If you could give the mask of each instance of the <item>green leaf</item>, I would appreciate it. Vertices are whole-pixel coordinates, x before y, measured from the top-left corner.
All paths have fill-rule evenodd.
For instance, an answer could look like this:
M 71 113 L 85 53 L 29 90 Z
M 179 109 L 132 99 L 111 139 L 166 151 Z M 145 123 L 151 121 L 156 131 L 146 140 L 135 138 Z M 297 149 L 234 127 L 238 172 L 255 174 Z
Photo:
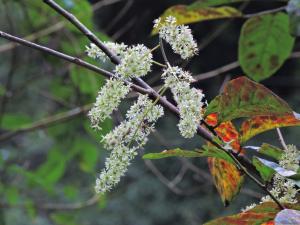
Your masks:
M 276 160 L 278 161 L 283 153 L 283 150 L 280 149 L 272 145 L 265 143 L 263 143 L 261 147 L 258 150 L 258 152 L 267 156 L 271 157 Z
M 247 20 L 242 29 L 239 41 L 239 61 L 243 70 L 248 76 L 257 81 L 263 80 L 274 74 L 283 64 L 290 55 L 293 48 L 295 39 L 289 34 L 289 19 L 287 15 L 283 13 L 278 13 L 274 14 L 270 14 L 254 17 Z
M 104 81 L 103 77 L 95 76 L 94 72 L 89 71 L 83 68 L 73 66 L 70 71 L 71 71 L 71 76 L 72 80 L 82 93 L 89 95 L 94 99 L 96 96 L 100 88 Z
M 35 173 L 36 176 L 40 177 L 44 185 L 49 186 L 50 184 L 50 186 L 56 183 L 64 174 L 66 168 L 66 164 L 67 160 L 66 155 L 62 153 L 60 149 L 53 149 L 48 153 L 48 157 L 46 162 L 39 167 Z
M 32 121 L 32 119 L 27 115 L 19 113 L 11 113 L 9 114 L 4 114 L 2 122 L 2 124 L 1 128 L 4 129 L 10 130 L 14 130 L 18 129 L 23 126 L 31 123 Z
M 230 121 L 234 119 L 243 117 L 266 116 L 276 116 L 289 114 L 293 112 L 287 103 L 276 95 L 271 91 L 262 85 L 251 80 L 245 77 L 240 77 L 227 83 L 222 93 L 210 102 L 206 110 L 205 115 L 206 116 L 213 113 L 218 113 L 218 123 L 226 121 Z
M 77 138 L 72 148 L 78 152 L 77 155 L 79 158 L 79 163 L 81 170 L 83 170 L 85 172 L 94 172 L 96 164 L 98 159 L 99 151 L 96 145 L 94 144 L 89 140 L 87 140 L 83 138 Z
M 65 212 L 67 213 L 61 212 L 56 212 L 58 213 L 53 213 L 50 215 L 51 219 L 56 223 L 54 224 L 61 225 L 67 225 L 65 224 L 72 225 L 78 225 L 78 223 L 76 221 L 76 217 L 75 217 L 73 212 Z
M 227 7 L 227 6 L 215 8 L 208 7 L 204 8 L 201 6 L 198 7 L 194 5 L 195 6 L 191 7 L 186 5 L 176 5 L 167 9 L 160 17 L 164 20 L 166 17 L 171 16 L 175 17 L 178 25 L 181 24 L 187 24 L 199 22 L 208 20 L 221 19 L 226 18 L 239 17 L 242 15 L 241 12 L 236 9 L 232 7 Z M 152 34 L 156 34 L 158 32 L 158 28 L 152 30 Z
M 72 200 L 73 200 L 77 197 L 79 192 L 78 193 L 78 188 L 72 185 L 66 185 L 63 190 L 64 191 L 64 195 L 68 198 Z
M 300 224 L 300 211 L 298 210 L 288 209 L 284 209 L 277 214 L 275 218 L 275 225 L 293 225 Z
M 232 159 L 223 151 L 219 149 L 216 147 L 208 145 L 203 145 L 205 146 L 202 146 L 204 150 L 199 150 L 193 151 L 183 150 L 179 148 L 171 150 L 166 150 L 162 152 L 158 153 L 150 153 L 143 155 L 143 159 L 158 159 L 172 157 L 213 157 L 226 160 L 227 161 L 231 163 L 234 163 Z
M 36 213 L 36 208 L 33 201 L 32 200 L 28 198 L 24 203 L 25 208 L 28 215 L 31 219 L 33 219 L 36 217 L 37 211 Z
M 222 159 L 232 164 L 235 164 L 232 158 L 225 153 L 225 152 L 218 148 L 214 146 L 210 145 L 205 145 L 201 147 L 205 150 L 202 152 L 202 156 L 218 158 L 218 159 Z
M 143 159 L 158 159 L 172 157 L 201 157 L 202 155 L 201 153 L 194 151 L 182 150 L 178 148 L 177 149 L 171 150 L 166 150 L 162 152 L 158 153 L 150 153 L 143 155 Z
M 19 191 L 16 187 L 11 186 L 7 186 L 5 190 L 5 194 L 7 201 L 9 205 L 14 205 L 18 203 L 20 198 Z
M 260 175 L 264 181 L 270 181 L 272 178 L 275 172 L 275 171 L 262 163 L 257 157 L 253 157 L 252 162 L 256 169 L 260 174 Z

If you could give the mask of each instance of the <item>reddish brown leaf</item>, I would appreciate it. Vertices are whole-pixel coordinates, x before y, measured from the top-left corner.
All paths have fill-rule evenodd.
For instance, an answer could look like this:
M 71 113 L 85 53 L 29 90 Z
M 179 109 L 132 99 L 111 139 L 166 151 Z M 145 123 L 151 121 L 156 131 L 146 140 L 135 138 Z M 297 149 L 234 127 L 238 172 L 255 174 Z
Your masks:
M 209 105 L 206 110 L 206 115 L 214 113 L 218 113 L 218 122 L 230 121 L 234 119 L 244 117 L 267 116 L 283 116 L 289 114 L 293 112 L 287 103 L 268 89 L 262 85 L 251 80 L 245 77 L 240 77 L 230 81 L 225 87 L 223 92 L 212 101 Z
M 244 176 L 241 173 L 236 167 L 236 166 L 222 159 L 216 158 L 208 158 L 208 162 L 209 168 L 211 173 L 216 187 L 218 191 L 225 206 L 229 204 L 232 199 L 238 194 L 241 186 L 244 180 Z M 235 151 L 240 151 L 239 135 L 233 124 L 230 122 L 222 122 L 215 130 L 218 135 L 223 141 L 227 142 L 231 142 L 230 144 Z M 210 126 L 216 126 L 218 119 L 216 114 L 212 114 L 207 116 L 206 121 Z
M 295 117 L 294 114 L 287 114 L 289 115 L 281 116 L 258 116 L 253 118 L 247 119 L 249 120 L 244 121 L 241 127 L 241 135 L 240 139 L 241 143 L 245 142 L 256 135 L 269 130 L 280 127 L 295 126 L 300 126 L 300 120 Z
M 270 220 L 272 221 L 265 222 L 260 225 L 275 225 L 274 220 Z
M 280 210 L 280 209 L 275 203 L 271 202 L 267 202 L 262 204 L 261 204 L 250 210 L 235 215 L 223 217 L 217 219 L 204 224 L 205 225 L 260 225 L 264 224 L 265 225 L 269 225 L 274 224 L 274 219 L 276 215 Z M 285 204 L 283 205 L 287 208 L 300 210 L 300 205 L 298 204 L 293 205 L 291 204 Z
M 218 191 L 225 206 L 227 206 L 232 200 L 239 192 L 242 184 L 244 180 L 244 176 L 241 173 L 236 167 L 236 166 L 224 160 L 216 158 L 208 158 L 208 163 L 210 171 L 211 175 L 212 173 L 213 180 Z

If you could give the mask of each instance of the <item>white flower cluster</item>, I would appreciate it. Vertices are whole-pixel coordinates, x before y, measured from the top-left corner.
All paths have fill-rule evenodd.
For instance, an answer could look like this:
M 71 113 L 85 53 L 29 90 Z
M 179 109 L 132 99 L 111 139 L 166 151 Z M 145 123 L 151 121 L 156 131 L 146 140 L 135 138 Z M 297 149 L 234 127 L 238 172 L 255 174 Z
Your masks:
M 115 67 L 115 71 L 117 75 L 121 78 L 128 80 L 135 77 L 140 77 L 146 75 L 151 70 L 152 60 L 153 57 L 150 49 L 141 44 L 134 45 L 132 46 L 128 46 L 123 43 L 119 44 L 111 42 L 106 42 L 105 45 L 121 59 L 121 63 Z M 88 56 L 95 59 L 99 59 L 105 62 L 108 58 L 105 53 L 101 50 L 94 44 L 89 44 L 91 45 L 86 47 L 86 51 Z
M 295 184 L 296 183 L 291 180 L 287 179 L 279 174 L 276 173 L 273 178 L 274 182 L 273 183 L 273 187 L 270 191 L 276 199 L 277 199 L 282 203 L 293 203 L 291 204 L 297 203 L 297 199 L 296 196 L 298 192 L 299 191 L 295 188 Z M 287 151 L 284 152 L 281 157 L 279 161 L 279 165 L 285 169 L 287 170 L 291 170 L 297 172 L 299 168 L 299 152 L 294 145 L 288 145 L 287 147 Z M 263 196 L 260 203 L 272 201 L 271 197 L 269 196 Z M 256 204 L 250 204 L 252 205 L 248 206 L 244 209 L 241 211 L 247 211 L 256 206 Z
M 279 161 L 279 165 L 284 168 L 288 170 L 291 170 L 297 172 L 297 171 L 299 168 L 299 152 L 296 147 L 297 146 L 291 145 L 287 145 L 287 151 L 283 154 L 282 155 Z
M 187 59 L 193 56 L 198 53 L 197 43 L 195 41 L 191 32 L 190 28 L 184 25 L 177 25 L 176 22 L 176 18 L 171 16 L 169 16 L 164 20 L 166 21 L 161 21 L 161 18 L 155 20 L 154 23 L 154 28 L 158 28 L 160 37 L 170 44 L 174 52 L 180 55 L 182 59 Z
M 178 106 L 180 114 L 180 120 L 178 126 L 182 136 L 186 138 L 190 138 L 194 136 L 197 131 L 197 128 L 202 118 L 203 114 L 203 104 L 202 99 L 204 98 L 204 94 L 199 90 L 190 87 L 190 83 L 193 79 L 191 75 L 187 72 L 178 67 L 168 67 L 164 72 L 162 76 L 165 81 L 165 85 L 170 88 L 176 102 Z
M 97 193 L 103 193 L 108 191 L 120 181 L 120 179 L 125 173 L 131 161 L 137 153 L 136 152 L 137 149 L 145 145 L 147 141 L 147 137 L 154 128 L 155 123 L 164 113 L 162 107 L 153 103 L 146 95 L 140 95 L 137 101 L 128 111 L 126 115 L 126 120 L 124 121 L 112 131 L 103 137 L 104 144 L 107 149 L 111 150 L 111 154 L 105 164 L 105 169 L 101 172 L 99 177 L 96 181 L 95 189 Z
M 99 92 L 93 107 L 92 108 L 89 112 L 88 115 L 91 121 L 92 127 L 100 130 L 100 123 L 110 116 L 111 113 L 117 108 L 121 101 L 128 93 L 130 89 L 129 85 L 124 84 L 124 82 L 118 79 L 112 78 L 108 80 L 107 80 L 105 85 L 101 88 Z
M 126 79 L 129 79 L 135 77 L 140 77 L 146 75 L 151 69 L 152 61 L 152 57 L 153 57 L 151 52 L 148 48 L 141 44 L 137 44 L 139 45 L 131 46 L 127 48 L 123 58 L 121 58 L 121 62 L 120 64 L 116 66 L 115 71 L 117 74 Z
M 92 43 L 88 46 L 86 46 L 86 52 L 88 56 L 94 59 L 99 59 L 103 61 L 104 62 L 109 59 L 105 53 L 97 46 L 94 44 Z M 109 48 L 112 52 L 118 56 L 118 57 L 123 58 L 126 52 L 126 50 L 128 46 L 123 43 L 105 42 L 104 43 L 108 49 Z

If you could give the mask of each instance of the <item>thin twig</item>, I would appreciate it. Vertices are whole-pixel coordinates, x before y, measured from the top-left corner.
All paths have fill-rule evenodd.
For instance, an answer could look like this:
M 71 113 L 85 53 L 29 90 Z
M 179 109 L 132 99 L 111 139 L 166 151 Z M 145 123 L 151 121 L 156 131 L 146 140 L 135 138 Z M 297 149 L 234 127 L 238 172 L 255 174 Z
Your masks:
M 66 112 L 61 113 L 45 118 L 41 120 L 25 126 L 16 130 L 4 133 L 0 135 L 0 142 L 3 142 L 8 140 L 13 137 L 20 134 L 34 131 L 38 129 L 46 128 L 53 125 L 57 124 L 57 123 L 69 120 L 88 111 L 91 107 L 91 105 L 86 105 L 84 106 L 75 108 Z
M 253 17 L 260 16 L 264 15 L 278 12 L 282 11 L 286 9 L 286 6 L 283 6 L 281 7 L 269 10 L 258 12 L 259 13 L 247 14 L 243 15 L 242 18 L 248 18 L 246 19 Z
M 237 61 L 230 63 L 226 65 L 220 67 L 214 70 L 200 74 L 194 76 L 195 81 L 193 81 L 194 83 L 211 78 L 219 75 L 223 73 L 227 72 L 231 70 L 239 67 L 239 62 Z
M 168 67 L 167 66 L 154 60 L 152 60 L 152 63 L 164 68 Z
M 109 26 L 108 26 L 104 29 L 108 34 L 117 22 L 118 23 L 128 11 L 131 7 L 134 2 L 133 0 L 128 0 L 130 1 L 127 1 L 121 11 L 119 12 L 118 13 L 109 24 Z
M 167 65 L 169 68 L 170 64 L 167 57 L 164 47 L 162 38 L 159 36 L 159 44 L 161 51 L 162 55 L 166 65 Z
M 17 55 L 17 51 L 15 48 L 11 53 L 10 68 L 7 75 L 7 79 L 4 87 L 5 91 L 4 95 L 0 96 L 1 97 L 0 102 L 0 127 L 1 127 L 3 116 L 5 113 L 8 100 L 12 95 L 12 87 L 13 79 L 16 69 L 18 65 Z M 5 14 L 7 19 L 7 23 L 8 23 L 13 33 L 15 31 L 15 27 L 11 17 L 9 13 L 9 10 L 7 2 L 4 2 L 5 11 L 6 13 Z
M 39 38 L 50 34 L 61 29 L 65 26 L 65 22 L 64 21 L 60 21 L 62 22 L 59 22 L 46 28 L 31 34 L 22 38 L 28 41 L 33 41 Z M 12 42 L 9 43 L 5 44 L 4 44 L 0 46 L 0 52 L 4 52 L 12 49 L 18 46 L 16 43 Z
M 63 16 L 69 21 L 76 27 L 93 43 L 97 46 L 109 57 L 112 62 L 118 64 L 120 63 L 120 59 L 111 51 L 107 48 L 105 44 L 99 40 L 97 36 L 93 33 L 85 26 L 72 14 L 67 11 L 58 5 L 55 1 L 51 0 L 45 0 L 43 1 L 56 11 Z
M 110 72 L 93 65 L 86 62 L 80 59 L 57 51 L 46 47 L 17 37 L 9 34 L 2 31 L 0 31 L 0 37 L 17 43 L 28 47 L 33 48 L 46 53 L 57 57 L 70 62 L 81 66 L 98 73 L 102 74 L 108 78 L 115 76 Z
M 278 128 L 276 128 L 277 133 L 279 138 L 279 140 L 282 146 L 285 150 L 286 151 L 288 151 L 288 148 L 282 134 L 280 129 Z
M 60 30 L 65 27 L 66 23 L 65 21 L 61 21 L 43 29 L 37 31 L 22 38 L 28 41 L 33 41 L 39 38 L 43 37 L 52 33 Z M 102 7 L 110 5 L 124 0 L 104 0 L 99 2 L 98 2 L 93 5 L 92 4 L 92 9 L 94 12 L 98 10 Z M 13 49 L 18 46 L 16 43 L 12 42 L 8 43 L 7 43 L 0 46 L 0 52 L 4 52 Z M 79 17 L 85 14 L 83 13 L 79 15 Z
M 72 203 L 66 204 L 68 203 L 53 203 L 41 204 L 37 207 L 44 209 L 49 210 L 61 210 L 65 211 L 74 210 L 85 208 L 96 204 L 99 200 L 100 199 L 100 195 L 94 195 L 89 199 L 85 201 L 81 202 Z
M 115 32 L 115 33 L 111 35 L 111 37 L 113 40 L 117 40 L 123 36 L 121 35 L 123 35 L 134 25 L 138 18 L 135 16 L 136 17 L 132 17 L 124 26 L 123 25 L 121 29 L 117 30 L 117 32 Z
M 68 20 L 84 34 L 87 38 L 101 49 L 110 59 L 113 63 L 118 64 L 121 62 L 119 58 L 99 39 L 85 26 L 72 14 L 65 10 L 54 1 L 52 0 L 44 0 L 44 2 Z M 133 79 L 136 83 L 145 89 L 149 90 L 148 94 L 153 98 L 155 99 L 160 96 L 159 95 L 158 93 L 145 82 L 140 78 L 137 78 Z M 176 106 L 175 106 L 166 99 L 164 98 L 160 98 L 159 103 L 169 109 L 172 112 L 178 115 L 180 113 L 179 112 Z M 210 136 L 210 135 L 203 127 L 202 130 L 204 137 L 206 137 Z M 142 90 L 138 90 L 136 91 L 140 92 Z
M 159 44 L 157 45 L 151 49 L 151 53 L 158 49 L 160 46 Z
M 2 31 L 0 31 L 0 37 L 20 44 L 37 50 L 41 51 L 59 58 L 67 61 L 85 68 L 95 72 L 99 74 L 101 74 L 107 78 L 115 77 L 116 76 L 112 73 L 106 70 L 100 68 L 92 64 L 88 63 L 87 62 L 76 57 L 71 56 L 52 49 L 46 47 L 17 37 L 9 34 Z M 128 84 L 135 90 L 141 93 L 147 94 L 151 93 L 149 91 L 134 84 L 124 81 Z
M 211 33 L 204 38 L 204 42 L 203 40 L 198 46 L 199 52 L 207 46 L 221 34 L 232 22 L 235 18 L 234 17 L 230 19 L 222 24 L 218 27 Z M 237 9 L 240 11 L 241 11 L 246 8 L 248 4 L 249 4 L 251 0 L 247 0 Z
M 144 160 L 144 162 L 148 169 L 150 169 L 153 174 L 174 193 L 179 195 L 183 195 L 184 194 L 183 190 L 180 189 L 174 185 L 172 185 L 171 181 L 163 175 L 153 163 L 152 161 L 148 160 Z
M 230 63 L 213 70 L 203 73 L 199 74 L 194 76 L 195 81 L 192 82 L 195 83 L 196 83 L 200 81 L 215 77 L 216 76 L 221 75 L 221 74 L 237 68 L 240 66 L 239 62 L 237 61 L 235 61 Z M 289 58 L 290 59 L 300 58 L 300 51 L 292 52 Z
M 95 195 L 90 198 L 86 200 L 81 202 L 69 203 L 34 203 L 34 204 L 37 209 L 48 210 L 54 210 L 65 211 L 76 210 L 92 206 L 96 204 L 100 199 L 100 195 Z M 16 204 L 12 205 L 5 203 L 0 203 L 0 208 L 8 207 L 6 208 L 13 207 L 26 207 L 26 204 L 24 203 Z

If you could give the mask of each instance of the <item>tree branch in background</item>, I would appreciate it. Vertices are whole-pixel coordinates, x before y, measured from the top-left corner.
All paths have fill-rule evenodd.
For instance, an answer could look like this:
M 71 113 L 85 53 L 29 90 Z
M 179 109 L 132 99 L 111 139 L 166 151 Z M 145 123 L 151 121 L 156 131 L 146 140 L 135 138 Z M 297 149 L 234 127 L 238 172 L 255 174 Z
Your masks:
M 76 117 L 82 114 L 87 112 L 91 107 L 91 104 L 75 108 L 66 112 L 61 113 L 48 117 L 19 129 L 1 134 L 0 137 L 0 142 L 3 142 L 8 140 L 20 134 L 34 131 L 38 129 L 42 129 L 57 124 L 57 123 L 66 121 Z
M 246 18 L 247 19 L 253 17 L 260 16 L 264 15 L 278 12 L 282 11 L 286 9 L 286 6 L 283 6 L 281 7 L 269 10 L 262 11 L 257 13 L 250 14 L 246 14 L 242 16 L 242 18 Z
M 214 70 L 209 71 L 204 73 L 199 74 L 194 76 L 195 80 L 193 83 L 197 83 L 197 82 L 211 78 L 222 74 L 223 73 L 224 73 L 237 68 L 240 66 L 238 61 L 235 61 L 220 67 Z M 300 51 L 296 51 L 292 53 L 289 58 L 290 59 L 300 58 Z
M 24 37 L 21 38 L 24 39 L 28 41 L 33 41 L 39 38 L 43 37 L 60 30 L 64 28 L 66 24 L 66 22 L 64 21 L 60 21 L 44 29 L 42 29 Z M 94 12 L 105 6 L 111 5 L 124 0 L 103 0 L 99 2 L 98 2 L 93 5 L 92 4 L 92 9 Z M 17 43 L 12 42 L 1 45 L 0 46 L 0 52 L 4 52 L 13 49 L 19 45 L 15 44 Z

